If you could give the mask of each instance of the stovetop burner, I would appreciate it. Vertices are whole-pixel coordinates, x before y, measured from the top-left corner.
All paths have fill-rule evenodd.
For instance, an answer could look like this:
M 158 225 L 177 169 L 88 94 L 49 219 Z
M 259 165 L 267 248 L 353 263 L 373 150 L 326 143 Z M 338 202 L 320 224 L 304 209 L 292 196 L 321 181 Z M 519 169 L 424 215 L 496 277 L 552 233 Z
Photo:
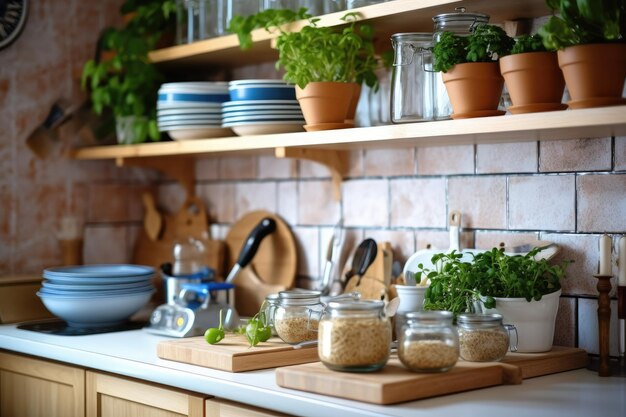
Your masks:
M 116 332 L 140 329 L 146 326 L 147 322 L 140 321 L 142 322 L 131 321 L 114 326 L 91 328 L 79 328 L 69 326 L 66 322 L 59 320 L 54 320 L 50 321 L 31 322 L 18 325 L 17 328 L 20 329 L 38 332 L 48 334 L 70 336 L 77 336 L 99 334 L 103 333 Z

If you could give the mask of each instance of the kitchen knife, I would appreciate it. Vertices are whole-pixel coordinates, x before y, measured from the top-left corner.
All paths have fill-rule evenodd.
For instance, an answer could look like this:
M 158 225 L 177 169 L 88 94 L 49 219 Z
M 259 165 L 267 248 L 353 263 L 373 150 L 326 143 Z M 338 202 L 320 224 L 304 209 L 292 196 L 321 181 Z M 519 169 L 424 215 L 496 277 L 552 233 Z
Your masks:
M 259 222 L 247 237 L 241 249 L 237 260 L 227 277 L 225 282 L 229 283 L 232 282 L 237 275 L 240 269 L 244 267 L 252 260 L 256 253 L 262 240 L 268 235 L 272 233 L 276 230 L 276 223 L 273 219 L 265 217 Z

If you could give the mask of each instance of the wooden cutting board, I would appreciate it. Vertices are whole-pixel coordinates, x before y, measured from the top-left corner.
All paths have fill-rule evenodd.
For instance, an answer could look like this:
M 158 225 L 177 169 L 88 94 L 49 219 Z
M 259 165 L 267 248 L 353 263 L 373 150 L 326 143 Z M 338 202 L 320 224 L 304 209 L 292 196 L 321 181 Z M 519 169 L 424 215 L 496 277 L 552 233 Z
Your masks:
M 300 364 L 311 362 L 319 360 L 316 346 L 296 349 L 277 338 L 273 338 L 254 347 L 250 347 L 244 335 L 227 334 L 224 340 L 217 344 L 211 345 L 206 342 L 203 337 L 196 337 L 160 342 L 157 346 L 157 357 L 164 359 L 231 372 L 240 372 Z
M 588 355 L 583 349 L 555 347 L 551 352 L 534 354 L 523 354 L 509 353 L 503 362 L 490 362 L 482 363 L 459 361 L 453 369 L 444 373 L 416 373 L 408 371 L 394 354 L 383 370 L 373 373 L 353 373 L 332 371 L 319 362 L 276 369 L 276 380 L 278 385 L 282 387 L 378 404 L 391 404 L 443 395 L 504 384 L 520 384 L 522 379 L 585 367 L 588 362 Z

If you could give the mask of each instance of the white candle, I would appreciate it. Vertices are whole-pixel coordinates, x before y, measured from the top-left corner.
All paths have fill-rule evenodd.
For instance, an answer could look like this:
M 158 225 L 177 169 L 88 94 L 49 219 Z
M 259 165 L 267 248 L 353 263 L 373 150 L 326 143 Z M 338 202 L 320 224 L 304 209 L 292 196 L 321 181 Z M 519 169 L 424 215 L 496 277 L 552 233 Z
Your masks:
M 601 275 L 611 275 L 611 246 L 611 238 L 605 234 L 600 237 L 600 250 L 599 273 Z
M 619 241 L 619 265 L 618 286 L 626 286 L 626 237 L 621 237 Z

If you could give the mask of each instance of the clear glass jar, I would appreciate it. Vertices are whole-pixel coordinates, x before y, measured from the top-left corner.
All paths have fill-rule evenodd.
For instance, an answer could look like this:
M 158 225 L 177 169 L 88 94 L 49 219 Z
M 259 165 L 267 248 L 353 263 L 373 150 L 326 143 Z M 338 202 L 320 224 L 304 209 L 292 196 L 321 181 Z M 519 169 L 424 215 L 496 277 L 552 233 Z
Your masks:
M 225 6 L 222 19 L 222 26 L 225 33 L 230 24 L 230 20 L 235 16 L 249 16 L 258 13 L 264 9 L 264 0 L 225 0 Z
M 467 361 L 479 362 L 496 361 L 500 361 L 506 354 L 509 348 L 513 351 L 517 350 L 517 333 L 515 327 L 511 325 L 503 325 L 501 314 L 461 314 L 457 318 L 461 358 Z M 509 331 L 515 331 L 515 337 L 510 345 Z
M 433 120 L 435 111 L 434 102 L 434 88 L 435 74 L 432 70 L 432 55 L 429 50 L 432 45 L 433 33 L 400 33 L 392 35 L 391 40 L 394 51 L 394 59 L 391 86 L 391 119 L 393 123 L 415 122 Z
M 459 355 L 459 341 L 456 328 L 452 325 L 453 313 L 446 311 L 422 311 L 406 313 L 405 317 L 406 321 L 399 336 L 398 347 L 398 355 L 400 360 L 409 370 L 421 372 L 444 372 L 450 370 L 457 362 Z
M 221 26 L 220 17 L 220 6 L 221 0 L 177 0 L 176 4 L 177 8 L 177 19 L 176 38 L 177 44 L 183 44 L 192 42 L 217 36 L 223 33 L 219 32 Z
M 279 291 L 279 301 L 273 313 L 273 319 L 274 327 L 278 336 L 285 342 L 291 344 L 296 344 L 307 341 L 317 340 L 317 333 L 319 321 L 324 308 L 324 306 L 320 301 L 321 292 L 317 291 L 299 290 Z
M 489 15 L 478 13 L 472 13 L 466 12 L 464 7 L 457 7 L 454 13 L 439 14 L 433 18 L 434 29 L 433 41 L 435 45 L 439 41 L 441 34 L 445 31 L 451 32 L 458 35 L 469 35 L 475 26 L 479 24 L 485 24 L 489 22 Z M 438 120 L 448 119 L 452 113 L 452 109 L 442 77 L 442 73 L 436 73 L 434 86 L 435 108 L 434 118 Z
M 350 301 L 344 300 L 329 303 L 319 324 L 318 353 L 323 364 L 330 369 L 341 371 L 366 372 L 379 370 L 388 362 L 391 340 L 391 323 L 384 313 L 384 303 L 380 301 L 365 300 L 361 301 Z
M 273 294 L 268 294 L 265 299 L 264 311 L 266 319 L 266 324 L 269 325 L 272 330 L 272 335 L 275 336 L 277 335 L 274 326 L 273 320 L 274 316 L 274 312 L 279 302 L 279 296 L 278 292 Z

